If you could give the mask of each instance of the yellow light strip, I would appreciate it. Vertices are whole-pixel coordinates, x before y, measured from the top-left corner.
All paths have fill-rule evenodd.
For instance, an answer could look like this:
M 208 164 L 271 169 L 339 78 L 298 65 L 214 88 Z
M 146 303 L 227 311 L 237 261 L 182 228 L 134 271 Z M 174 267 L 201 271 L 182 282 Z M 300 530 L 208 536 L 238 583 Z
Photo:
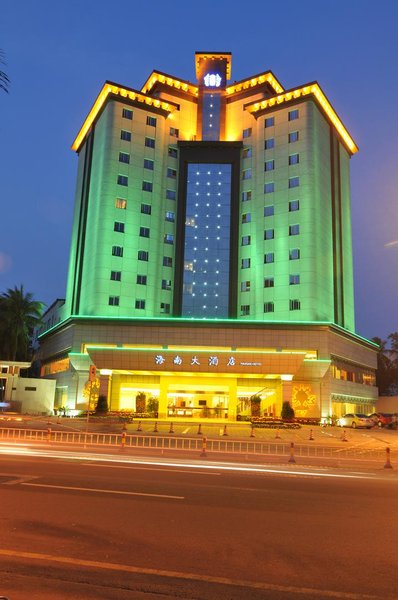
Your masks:
M 328 118 L 339 134 L 349 151 L 353 154 L 357 152 L 358 148 L 322 91 L 318 84 L 312 84 L 298 89 L 280 94 L 279 95 L 260 102 L 256 102 L 250 105 L 246 106 L 246 110 L 251 113 L 266 109 L 304 96 L 313 95 L 324 111 Z
M 72 150 L 78 151 L 84 139 L 101 109 L 106 101 L 109 94 L 119 95 L 124 98 L 137 101 L 170 112 L 172 112 L 177 108 L 173 105 L 155 98 L 148 97 L 141 93 L 130 90 L 109 83 L 105 83 L 85 121 L 72 145 Z
M 271 72 L 266 72 L 258 76 L 238 83 L 227 87 L 226 90 L 227 95 L 229 95 L 248 89 L 255 87 L 264 83 L 269 83 L 277 94 L 283 93 L 284 89 L 279 83 L 276 79 Z
M 148 93 L 157 82 L 167 85 L 176 89 L 178 89 L 196 96 L 198 95 L 198 87 L 191 84 L 191 83 L 182 81 L 161 73 L 153 72 L 150 77 L 144 85 L 142 89 L 142 93 Z

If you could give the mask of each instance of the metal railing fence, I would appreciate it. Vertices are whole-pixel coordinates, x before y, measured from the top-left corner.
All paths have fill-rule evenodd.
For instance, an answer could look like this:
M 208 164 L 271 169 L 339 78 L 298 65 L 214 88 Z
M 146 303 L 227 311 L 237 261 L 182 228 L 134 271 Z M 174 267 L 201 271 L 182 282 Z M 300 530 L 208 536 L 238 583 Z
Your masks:
M 201 453 L 203 457 L 205 449 L 207 457 L 213 453 L 261 456 L 290 456 L 292 449 L 292 442 L 282 441 L 238 440 L 208 438 L 204 436 L 194 438 L 172 436 L 131 434 L 76 432 L 55 431 L 50 429 L 44 430 L 35 430 L 11 428 L 0 428 L 0 440 L 18 443 L 22 442 L 67 445 L 77 445 L 135 449 L 145 449 L 166 451 L 184 451 Z M 297 457 L 308 458 L 315 458 L 363 460 L 382 460 L 386 452 L 386 445 L 374 448 L 349 444 L 340 446 L 294 443 L 294 452 Z

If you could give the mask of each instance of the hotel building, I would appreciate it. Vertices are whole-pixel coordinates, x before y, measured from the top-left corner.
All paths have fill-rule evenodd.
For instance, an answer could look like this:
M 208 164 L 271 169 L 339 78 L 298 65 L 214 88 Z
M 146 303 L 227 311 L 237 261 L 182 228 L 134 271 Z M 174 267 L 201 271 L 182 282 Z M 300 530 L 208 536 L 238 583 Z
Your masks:
M 107 396 L 110 409 L 144 412 L 157 400 L 159 417 L 235 420 L 255 413 L 280 415 L 282 401 L 290 401 L 298 416 L 325 416 L 353 411 L 372 412 L 378 394 L 375 385 L 376 345 L 355 334 L 350 199 L 350 158 L 358 151 L 354 141 L 316 81 L 286 90 L 270 70 L 231 84 L 231 54 L 227 52 L 196 52 L 195 57 L 196 84 L 155 70 L 139 90 L 106 81 L 71 148 L 79 155 L 74 218 L 66 298 L 55 325 L 40 335 L 42 376 L 57 378 L 56 404 L 82 411 L 88 405 L 85 393 L 90 367 L 95 366 L 100 394 Z M 253 397 L 261 398 L 254 409 Z

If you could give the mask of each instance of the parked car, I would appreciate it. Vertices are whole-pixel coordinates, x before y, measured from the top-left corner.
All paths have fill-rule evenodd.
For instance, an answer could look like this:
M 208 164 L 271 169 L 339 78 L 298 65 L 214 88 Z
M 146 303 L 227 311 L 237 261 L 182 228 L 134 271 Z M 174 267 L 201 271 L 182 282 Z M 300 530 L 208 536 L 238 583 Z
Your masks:
M 375 425 L 374 420 L 363 414 L 359 413 L 349 413 L 344 415 L 338 419 L 337 424 L 341 427 L 347 427 L 358 428 L 363 427 L 369 429 Z
M 380 427 L 389 427 L 393 422 L 393 415 L 386 413 L 372 413 L 372 414 L 368 416 L 373 420 L 376 425 Z

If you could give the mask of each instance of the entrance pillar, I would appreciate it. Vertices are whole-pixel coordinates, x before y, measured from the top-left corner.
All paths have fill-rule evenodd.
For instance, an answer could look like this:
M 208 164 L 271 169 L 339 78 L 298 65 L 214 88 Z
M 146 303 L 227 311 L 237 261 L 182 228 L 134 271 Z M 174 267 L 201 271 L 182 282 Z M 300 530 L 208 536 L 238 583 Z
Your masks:
M 229 382 L 228 389 L 229 393 L 228 408 L 228 421 L 236 421 L 237 409 L 237 379 L 233 379 Z
M 160 419 L 167 418 L 167 410 L 168 400 L 167 396 L 168 388 L 168 383 L 167 378 L 160 376 L 159 397 L 159 404 L 158 415 Z
M 293 376 L 291 375 L 281 375 L 282 391 L 282 406 L 284 402 L 288 402 L 292 407 L 292 380 Z

